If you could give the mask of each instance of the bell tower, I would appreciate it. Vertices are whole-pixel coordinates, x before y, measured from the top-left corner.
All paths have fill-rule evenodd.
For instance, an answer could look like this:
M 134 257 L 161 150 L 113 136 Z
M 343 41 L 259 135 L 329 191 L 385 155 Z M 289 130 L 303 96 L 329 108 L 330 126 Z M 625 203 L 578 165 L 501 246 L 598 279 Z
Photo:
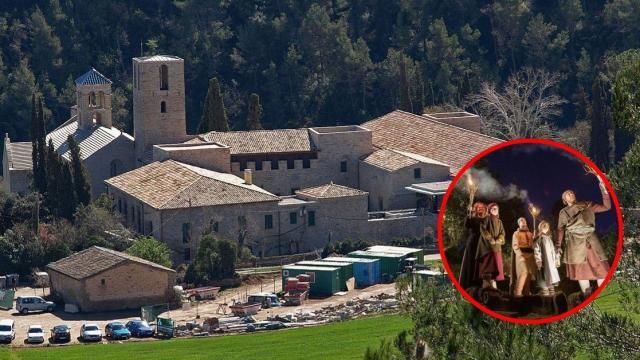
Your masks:
M 111 128 L 112 124 L 111 95 L 112 95 L 111 88 L 112 81 L 107 78 L 93 68 L 75 80 L 76 87 L 77 103 L 78 128 L 82 130 L 89 129 L 96 125 Z
M 184 76 L 184 60 L 176 56 L 162 55 L 133 58 L 133 111 L 136 163 L 138 167 L 151 160 L 153 145 L 184 142 L 186 137 L 185 93 Z

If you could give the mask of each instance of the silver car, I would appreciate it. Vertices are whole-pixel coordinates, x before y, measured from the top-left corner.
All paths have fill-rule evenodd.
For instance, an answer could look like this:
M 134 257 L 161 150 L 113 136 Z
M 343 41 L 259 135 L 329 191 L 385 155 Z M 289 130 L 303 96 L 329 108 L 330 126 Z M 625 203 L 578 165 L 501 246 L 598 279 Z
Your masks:
M 31 311 L 43 311 L 52 312 L 55 307 L 55 302 L 47 301 L 42 298 L 38 296 L 21 296 L 16 299 L 16 308 L 20 313 L 25 314 Z
M 91 323 L 86 323 L 82 325 L 80 332 L 80 338 L 84 341 L 101 341 L 103 336 L 101 331 L 97 324 Z

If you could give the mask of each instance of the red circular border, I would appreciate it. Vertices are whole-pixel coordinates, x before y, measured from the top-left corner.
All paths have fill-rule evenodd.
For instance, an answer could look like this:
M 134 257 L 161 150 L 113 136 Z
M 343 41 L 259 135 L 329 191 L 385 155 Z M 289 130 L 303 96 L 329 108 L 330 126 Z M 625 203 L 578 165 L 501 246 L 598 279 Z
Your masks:
M 616 195 L 609 181 L 604 173 L 589 159 L 578 151 L 566 145 L 551 140 L 527 138 L 506 141 L 488 148 L 475 156 L 456 174 L 443 199 L 438 217 L 438 244 L 441 259 L 450 279 L 457 289 L 463 296 L 467 300 L 483 312 L 494 317 L 508 322 L 522 324 L 544 324 L 563 319 L 579 311 L 594 300 L 609 282 L 613 275 L 619 261 L 621 255 L 623 242 L 623 221 L 621 209 Z M 545 318 L 529 319 L 514 318 L 503 315 L 486 307 L 474 299 L 463 289 L 453 273 L 445 255 L 443 239 L 443 233 L 442 224 L 447 203 L 455 186 L 466 171 L 476 162 L 487 155 L 499 149 L 511 146 L 517 144 L 542 144 L 561 149 L 575 156 L 594 169 L 602 179 L 613 201 L 618 223 L 618 243 L 615 256 L 612 264 L 603 284 L 596 289 L 587 299 L 577 306 L 561 314 L 550 316 Z

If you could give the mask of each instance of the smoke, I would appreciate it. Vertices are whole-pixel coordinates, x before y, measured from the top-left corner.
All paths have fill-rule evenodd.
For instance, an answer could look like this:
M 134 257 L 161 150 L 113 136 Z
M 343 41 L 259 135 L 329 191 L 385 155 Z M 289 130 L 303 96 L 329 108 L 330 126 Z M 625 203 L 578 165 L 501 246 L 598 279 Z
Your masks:
M 516 198 L 528 203 L 529 203 L 529 198 L 527 190 L 521 189 L 516 184 L 511 184 L 504 186 L 497 181 L 489 172 L 484 169 L 479 169 L 471 168 L 466 171 L 464 176 L 461 177 L 457 185 L 466 192 L 468 191 L 467 184 L 467 176 L 470 175 L 478 187 L 476 193 L 476 197 L 480 197 L 494 201 L 504 201 Z

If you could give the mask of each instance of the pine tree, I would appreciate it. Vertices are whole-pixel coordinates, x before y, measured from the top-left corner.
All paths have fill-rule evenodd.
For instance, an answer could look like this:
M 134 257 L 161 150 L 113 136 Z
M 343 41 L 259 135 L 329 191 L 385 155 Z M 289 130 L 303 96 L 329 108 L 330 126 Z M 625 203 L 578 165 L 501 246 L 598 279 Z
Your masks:
M 413 109 L 411 101 L 409 81 L 408 78 L 406 66 L 406 60 L 403 54 L 400 63 L 400 109 L 409 112 L 413 112 Z
M 228 121 L 224 105 L 223 97 L 221 93 L 220 85 L 217 77 L 213 77 L 209 81 L 208 91 L 206 96 L 199 132 L 204 133 L 210 131 L 229 131 Z
M 605 111 L 604 106 L 604 93 L 600 79 L 596 79 L 593 84 L 592 91 L 591 133 L 590 150 L 590 155 L 592 159 L 601 169 L 606 170 L 609 164 L 609 137 Z
M 67 141 L 69 146 L 71 161 L 71 166 L 73 174 L 73 188 L 78 204 L 88 205 L 91 199 L 90 186 L 86 170 L 81 158 L 81 150 L 77 142 L 73 136 L 69 134 Z
M 260 101 L 259 95 L 252 93 L 250 96 L 250 100 L 248 112 L 247 123 L 247 130 L 262 130 L 263 128 L 261 124 L 260 120 L 262 113 L 262 107 Z

